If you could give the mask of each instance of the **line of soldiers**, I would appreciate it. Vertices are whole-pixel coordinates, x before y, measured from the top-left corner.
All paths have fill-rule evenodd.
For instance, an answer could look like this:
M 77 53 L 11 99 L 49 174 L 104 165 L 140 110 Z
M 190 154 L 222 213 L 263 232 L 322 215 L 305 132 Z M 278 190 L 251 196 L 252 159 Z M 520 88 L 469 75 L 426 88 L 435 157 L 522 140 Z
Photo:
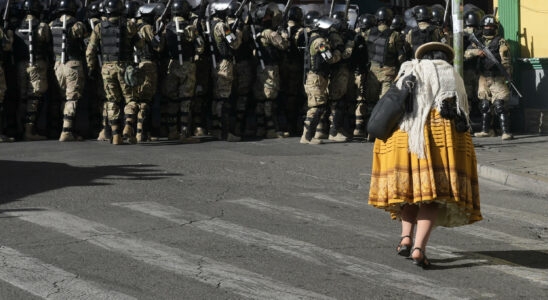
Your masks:
M 401 16 L 395 16 L 390 8 L 381 8 L 374 14 L 359 15 L 355 28 L 349 28 L 347 12 L 340 11 L 326 17 L 315 11 L 304 12 L 296 5 L 281 11 L 277 4 L 261 1 L 226 1 L 191 3 L 186 0 L 169 0 L 166 4 L 116 0 L 95 1 L 80 11 L 75 0 L 60 0 L 46 15 L 54 17 L 48 25 L 44 20 L 44 10 L 39 0 L 25 0 L 6 7 L 10 13 L 0 33 L 3 64 L 17 75 L 6 84 L 0 67 L 0 141 L 14 140 L 3 134 L 5 116 L 9 117 L 8 129 L 23 128 L 23 140 L 41 140 L 46 138 L 35 131 L 38 115 L 48 95 L 48 128 L 55 130 L 59 120 L 55 113 L 62 110 L 62 128 L 59 135 L 59 141 L 79 140 L 73 124 L 85 93 L 90 100 L 91 125 L 102 118 L 98 139 L 118 144 L 152 141 L 162 137 L 183 142 L 197 142 L 197 137 L 209 134 L 218 139 L 236 142 L 244 137 L 273 138 L 301 135 L 301 143 L 320 144 L 324 138 L 343 143 L 354 137 L 367 137 L 365 127 L 370 111 L 394 81 L 400 64 L 414 57 L 415 50 L 425 42 L 451 42 L 451 35 L 444 31 L 442 11 L 425 6 L 414 7 L 413 14 L 418 26 L 410 27 Z M 511 138 L 506 107 L 510 94 L 504 78 L 476 45 L 465 39 L 466 51 L 465 76 L 469 95 L 478 95 L 483 121 L 481 130 L 476 136 L 492 136 L 491 119 L 493 110 L 500 121 L 503 139 Z M 510 55 L 507 44 L 498 33 L 498 24 L 493 16 L 482 16 L 478 9 L 465 13 L 466 33 L 478 35 L 509 71 Z M 17 110 L 4 112 L 2 103 L 7 87 L 16 87 Z M 155 123 L 152 111 L 156 108 L 160 113 Z

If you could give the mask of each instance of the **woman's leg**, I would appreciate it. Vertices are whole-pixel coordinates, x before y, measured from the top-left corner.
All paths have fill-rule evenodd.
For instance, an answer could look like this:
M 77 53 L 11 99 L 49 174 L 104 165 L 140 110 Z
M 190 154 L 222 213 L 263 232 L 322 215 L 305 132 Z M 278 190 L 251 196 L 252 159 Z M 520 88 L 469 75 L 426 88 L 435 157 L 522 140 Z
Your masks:
M 417 217 L 417 227 L 414 247 L 419 248 L 426 251 L 426 246 L 435 221 L 437 217 L 438 209 L 438 205 L 435 203 L 431 203 L 427 204 L 422 204 L 419 209 Z M 412 258 L 420 260 L 423 255 L 420 251 L 413 251 Z
M 419 209 L 418 205 L 413 205 L 407 204 L 402 207 L 401 215 L 402 223 L 402 230 L 401 237 L 408 236 L 412 237 L 413 235 L 414 226 L 417 220 L 417 216 Z M 402 239 L 401 245 L 413 245 L 412 238 L 407 237 Z

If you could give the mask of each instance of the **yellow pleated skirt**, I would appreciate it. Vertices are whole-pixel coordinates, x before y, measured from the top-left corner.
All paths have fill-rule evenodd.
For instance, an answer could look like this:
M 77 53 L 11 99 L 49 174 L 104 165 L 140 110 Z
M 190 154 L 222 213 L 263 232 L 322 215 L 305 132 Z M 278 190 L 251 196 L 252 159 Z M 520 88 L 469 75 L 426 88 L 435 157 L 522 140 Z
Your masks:
M 395 132 L 386 141 L 376 140 L 373 153 L 373 163 L 369 196 L 369 204 L 388 211 L 393 219 L 400 219 L 401 207 L 406 204 L 416 204 L 436 202 L 439 208 L 438 216 L 435 225 L 449 227 L 461 226 L 481 220 L 480 203 L 476 157 L 472 140 L 469 132 L 461 133 L 456 131 L 453 121 L 442 118 L 438 111 L 433 108 L 425 126 L 426 152 L 426 159 L 421 159 L 408 151 L 408 133 L 399 130 Z

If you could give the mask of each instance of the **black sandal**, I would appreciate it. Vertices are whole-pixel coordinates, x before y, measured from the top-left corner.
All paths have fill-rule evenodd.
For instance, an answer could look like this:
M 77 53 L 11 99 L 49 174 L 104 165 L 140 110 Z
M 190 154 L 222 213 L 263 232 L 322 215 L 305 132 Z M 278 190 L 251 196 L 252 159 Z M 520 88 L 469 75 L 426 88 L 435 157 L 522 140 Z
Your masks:
M 410 245 L 402 245 L 401 243 L 405 238 L 409 238 L 411 241 L 412 243 L 412 238 L 410 235 L 406 235 L 406 236 L 401 237 L 399 244 L 397 247 L 397 249 L 398 255 L 406 257 L 409 257 L 411 253 L 411 250 L 412 244 Z
M 413 258 L 413 263 L 419 267 L 421 267 L 424 269 L 428 269 L 431 265 L 431 264 L 427 258 L 423 249 L 419 248 L 413 248 L 411 251 L 412 254 L 415 250 L 419 250 L 420 252 L 423 256 L 422 258 L 418 260 Z

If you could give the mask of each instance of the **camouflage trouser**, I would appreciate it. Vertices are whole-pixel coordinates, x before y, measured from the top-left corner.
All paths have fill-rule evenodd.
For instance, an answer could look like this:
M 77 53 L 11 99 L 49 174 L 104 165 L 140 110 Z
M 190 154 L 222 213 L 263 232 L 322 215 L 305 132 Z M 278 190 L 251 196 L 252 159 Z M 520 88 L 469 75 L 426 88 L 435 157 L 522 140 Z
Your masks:
M 124 112 L 126 116 L 126 124 L 132 127 L 135 122 L 137 118 L 137 133 L 143 134 L 144 128 L 149 119 L 150 105 L 155 94 L 156 94 L 158 82 L 158 67 L 155 62 L 148 60 L 142 60 L 139 65 L 139 70 L 143 75 L 143 83 L 137 87 L 135 96 L 136 102 L 127 103 L 124 109 Z
M 373 106 L 367 104 L 365 97 L 364 98 L 365 92 L 364 78 L 368 74 L 355 73 L 354 80 L 356 102 L 355 117 L 355 125 L 356 129 L 363 129 L 365 125 L 366 119 L 369 115 L 371 111 Z
M 127 64 L 123 62 L 104 62 L 102 69 L 102 75 L 105 93 L 107 101 L 107 111 L 108 119 L 113 129 L 113 134 L 119 134 L 115 131 L 114 127 L 120 126 L 121 110 L 121 106 L 125 103 L 130 103 L 135 101 L 135 89 L 127 84 L 124 80 L 124 75 Z
M 36 60 L 33 66 L 29 66 L 28 62 L 22 61 L 18 62 L 16 66 L 16 74 L 19 97 L 25 106 L 26 103 L 26 110 L 25 124 L 35 124 L 39 105 L 42 100 L 42 96 L 48 91 L 48 63 L 44 60 Z
M 222 59 L 217 65 L 214 76 L 214 99 L 212 102 L 212 126 L 217 135 L 222 128 L 227 126 L 228 115 L 228 100 L 231 94 L 234 76 L 233 71 L 234 66 L 231 60 Z
M 167 114 L 168 115 L 167 124 L 169 131 L 173 136 L 177 130 L 177 118 L 180 110 L 180 120 L 182 131 L 185 135 L 190 134 L 190 123 L 191 103 L 196 87 L 196 63 L 185 61 L 181 66 L 178 60 L 171 60 L 168 66 L 167 73 L 162 85 L 162 94 L 168 99 Z
M 274 117 L 274 101 L 278 96 L 279 89 L 280 85 L 279 68 L 277 65 L 265 65 L 264 71 L 260 65 L 257 68 L 257 74 L 254 86 L 254 96 L 257 101 L 256 111 L 257 117 L 257 126 L 260 128 L 266 128 L 266 130 L 275 130 Z
M 381 68 L 374 66 L 372 66 L 370 71 L 367 76 L 366 91 L 366 101 L 374 106 L 383 95 L 388 91 L 396 76 L 396 67 L 385 67 Z
M 332 71 L 330 76 L 328 89 L 329 99 L 332 101 L 337 101 L 341 100 L 346 93 L 348 88 L 348 83 L 350 76 L 350 72 L 348 66 L 345 64 L 340 64 L 334 69 Z
M 236 105 L 235 109 L 236 113 L 236 123 L 231 124 L 230 132 L 240 137 L 243 129 L 242 127 L 245 119 L 246 108 L 248 103 L 248 98 L 252 88 L 254 77 L 255 79 L 255 63 L 253 59 L 248 59 L 237 62 L 235 66 L 235 76 L 233 84 L 233 89 L 236 94 Z
M 481 100 L 487 100 L 492 103 L 497 100 L 503 100 L 507 104 L 510 97 L 510 92 L 504 76 L 490 77 L 479 75 L 478 94 L 478 98 Z
M 305 91 L 307 95 L 308 99 L 308 108 L 304 124 L 304 128 L 313 136 L 313 135 L 317 129 L 321 117 L 325 111 L 325 108 L 327 104 L 328 95 L 327 90 L 328 84 L 328 80 L 322 75 L 311 72 L 310 71 L 307 75 L 305 86 Z
M 59 61 L 55 62 L 54 69 L 58 87 L 62 97 L 65 101 L 63 111 L 63 131 L 69 131 L 71 130 L 75 115 L 78 102 L 82 97 L 83 93 L 85 80 L 82 62 L 77 60 L 72 60 L 63 64 Z
M 196 63 L 196 86 L 195 91 L 194 104 L 192 107 L 192 116 L 194 125 L 196 128 L 200 127 L 204 127 L 206 115 L 206 111 L 205 107 L 208 107 L 207 104 L 210 88 L 210 80 L 212 68 L 212 64 L 210 56 L 201 56 L 199 60 Z

